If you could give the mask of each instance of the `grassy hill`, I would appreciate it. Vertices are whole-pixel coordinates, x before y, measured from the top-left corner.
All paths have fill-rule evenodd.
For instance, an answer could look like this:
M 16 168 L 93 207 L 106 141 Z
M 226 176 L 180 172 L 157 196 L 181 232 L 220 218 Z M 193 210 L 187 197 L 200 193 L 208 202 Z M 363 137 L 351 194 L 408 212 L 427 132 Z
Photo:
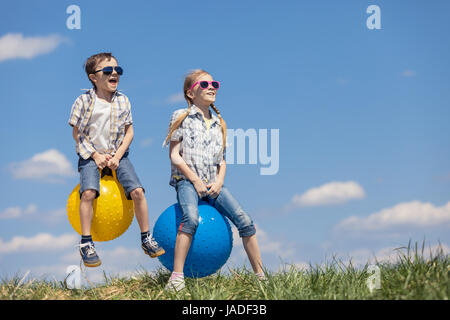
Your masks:
M 337 260 L 321 265 L 311 266 L 304 271 L 291 266 L 286 267 L 283 271 L 267 273 L 267 281 L 259 282 L 248 269 L 234 269 L 225 274 L 217 274 L 199 279 L 186 279 L 186 289 L 178 293 L 165 291 L 164 287 L 170 274 L 162 269 L 152 274 L 144 272 L 129 278 L 105 277 L 105 283 L 91 288 L 68 289 L 64 281 L 31 281 L 22 283 L 21 278 L 3 279 L 0 283 L 0 300 L 19 299 L 79 299 L 96 300 L 137 299 L 153 300 L 162 299 L 205 300 L 209 299 L 228 300 L 308 299 L 431 299 L 448 300 L 450 295 L 450 271 L 449 256 L 440 251 L 428 257 L 424 256 L 423 245 L 421 250 L 416 245 L 413 250 L 409 245 L 405 253 L 399 253 L 398 259 L 394 262 L 376 263 L 375 271 L 379 274 L 379 288 L 370 291 L 367 283 L 369 278 L 374 275 L 373 266 L 355 267 L 351 263 L 345 264 Z

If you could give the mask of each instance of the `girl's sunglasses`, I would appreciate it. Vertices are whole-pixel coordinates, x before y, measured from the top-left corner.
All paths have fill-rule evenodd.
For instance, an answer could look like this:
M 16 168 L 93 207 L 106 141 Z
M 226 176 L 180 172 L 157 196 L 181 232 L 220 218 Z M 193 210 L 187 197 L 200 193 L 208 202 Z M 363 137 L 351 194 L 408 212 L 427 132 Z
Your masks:
M 111 75 L 115 69 L 118 75 L 122 75 L 123 74 L 123 70 L 122 67 L 118 66 L 113 67 L 111 66 L 107 66 L 109 67 L 105 67 L 102 69 L 98 70 L 92 73 L 94 74 L 101 71 L 106 75 Z
M 210 83 L 215 90 L 219 89 L 220 85 L 221 84 L 217 81 L 197 81 L 191 86 L 190 90 L 192 90 L 198 83 L 201 89 L 202 88 L 204 90 L 208 88 Z

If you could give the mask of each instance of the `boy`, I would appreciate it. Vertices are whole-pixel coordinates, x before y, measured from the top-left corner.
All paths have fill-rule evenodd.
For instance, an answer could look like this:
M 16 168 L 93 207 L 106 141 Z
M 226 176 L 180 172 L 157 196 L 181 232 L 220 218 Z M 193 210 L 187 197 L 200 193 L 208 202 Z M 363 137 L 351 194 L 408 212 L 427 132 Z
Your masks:
M 142 247 L 145 253 L 151 257 L 156 257 L 166 252 L 156 243 L 149 231 L 148 208 L 144 190 L 128 157 L 128 148 L 133 138 L 133 132 L 131 106 L 128 98 L 117 90 L 120 77 L 123 73 L 123 69 L 118 66 L 117 59 L 110 53 L 99 53 L 88 58 L 85 64 L 85 72 L 94 87 L 78 97 L 72 107 L 69 123 L 73 128 L 73 137 L 76 143 L 76 151 L 79 156 L 78 167 L 80 174 L 80 215 L 82 234 L 80 245 L 80 254 L 86 267 L 98 267 L 101 263 L 95 249 L 90 232 L 93 214 L 93 201 L 100 195 L 99 180 L 99 169 L 109 168 L 116 171 L 117 179 L 124 188 L 127 199 L 133 200 L 135 209 L 136 218 L 140 227 Z

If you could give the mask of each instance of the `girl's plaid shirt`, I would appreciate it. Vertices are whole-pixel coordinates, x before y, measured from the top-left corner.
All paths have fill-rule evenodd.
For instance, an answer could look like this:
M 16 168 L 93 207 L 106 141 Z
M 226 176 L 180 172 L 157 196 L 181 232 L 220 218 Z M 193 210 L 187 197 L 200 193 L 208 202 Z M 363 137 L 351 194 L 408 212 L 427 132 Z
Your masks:
M 180 150 L 180 154 L 186 163 L 197 175 L 201 180 L 207 183 L 214 182 L 217 175 L 218 167 L 225 158 L 225 150 L 222 151 L 223 140 L 222 139 L 222 130 L 219 119 L 216 115 L 211 113 L 213 120 L 208 132 L 205 122 L 201 113 L 196 105 L 192 105 L 189 115 L 184 119 L 179 128 L 173 132 L 170 141 L 181 141 Z M 171 175 L 169 183 L 171 186 L 175 186 L 177 181 L 186 178 L 177 168 L 175 165 L 171 164 Z M 169 127 L 182 114 L 188 110 L 187 108 L 176 110 L 172 115 Z
M 75 101 L 72 107 L 69 122 L 68 120 L 69 125 L 78 127 L 79 132 L 78 136 L 79 142 L 76 146 L 76 152 L 84 159 L 88 159 L 96 150 L 90 141 L 88 124 L 95 104 L 96 96 L 94 89 L 90 89 L 78 97 Z M 109 141 L 110 149 L 108 153 L 114 154 L 123 141 L 125 134 L 125 126 L 132 124 L 131 105 L 128 98 L 123 94 L 117 91 L 113 95 L 111 103 L 110 130 L 110 134 Z

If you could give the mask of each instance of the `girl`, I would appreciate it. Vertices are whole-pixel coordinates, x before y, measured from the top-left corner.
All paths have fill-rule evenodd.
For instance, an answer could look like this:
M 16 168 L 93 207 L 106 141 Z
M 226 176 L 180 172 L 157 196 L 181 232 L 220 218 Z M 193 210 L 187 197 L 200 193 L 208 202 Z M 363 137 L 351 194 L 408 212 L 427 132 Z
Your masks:
M 166 288 L 180 290 L 184 288 L 184 278 L 183 269 L 186 257 L 198 225 L 198 203 L 200 199 L 208 202 L 212 205 L 223 215 L 229 218 L 237 227 L 249 260 L 255 273 L 261 281 L 265 279 L 257 240 L 255 235 L 256 231 L 252 220 L 229 191 L 223 184 L 226 170 L 226 163 L 224 158 L 226 142 L 226 125 L 219 111 L 214 104 L 220 84 L 212 78 L 210 74 L 203 70 L 194 70 L 186 76 L 184 83 L 184 96 L 188 104 L 188 108 L 176 110 L 172 115 L 168 133 L 163 145 L 170 143 L 169 156 L 171 160 L 171 174 L 170 185 L 176 189 L 178 202 L 182 210 L 182 218 L 176 240 L 174 258 L 174 268 Z M 213 109 L 217 116 L 211 113 L 209 106 Z

